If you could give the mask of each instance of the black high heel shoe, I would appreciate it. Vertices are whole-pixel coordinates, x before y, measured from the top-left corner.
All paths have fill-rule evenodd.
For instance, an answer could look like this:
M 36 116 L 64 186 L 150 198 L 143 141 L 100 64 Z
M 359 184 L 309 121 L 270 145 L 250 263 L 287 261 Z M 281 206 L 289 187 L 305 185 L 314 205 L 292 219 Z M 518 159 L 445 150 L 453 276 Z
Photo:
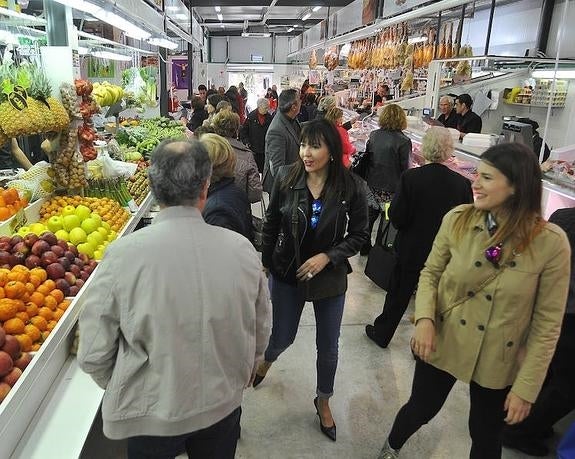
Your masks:
M 336 428 L 335 421 L 333 426 L 329 427 L 324 426 L 322 423 L 321 417 L 319 411 L 318 400 L 317 396 L 314 400 L 314 405 L 316 409 L 316 413 L 318 416 L 320 422 L 320 426 L 321 432 L 333 441 L 336 441 Z

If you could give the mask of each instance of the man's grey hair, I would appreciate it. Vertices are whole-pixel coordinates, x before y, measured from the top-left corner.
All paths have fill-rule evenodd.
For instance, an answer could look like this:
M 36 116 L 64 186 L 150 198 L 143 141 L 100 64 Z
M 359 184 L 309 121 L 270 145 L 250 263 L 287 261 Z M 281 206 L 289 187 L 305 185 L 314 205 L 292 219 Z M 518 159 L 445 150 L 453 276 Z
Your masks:
M 454 104 L 454 102 L 452 98 L 448 96 L 442 96 L 439 101 L 440 105 L 442 102 L 446 102 L 449 104 L 450 108 L 453 108 Z
M 435 126 L 428 129 L 422 141 L 421 151 L 423 156 L 427 161 L 435 163 L 440 163 L 449 159 L 453 154 L 454 149 L 452 136 L 448 129 L 444 127 L 439 127 Z
M 299 92 L 295 89 L 287 89 L 282 91 L 279 97 L 278 103 L 278 107 L 281 113 L 285 113 L 289 112 L 291 108 L 297 101 L 299 96 Z
M 167 207 L 176 206 L 195 206 L 206 181 L 210 178 L 212 167 L 208 153 L 204 146 L 199 141 L 193 140 L 187 141 L 168 139 L 160 143 L 153 152 L 151 158 L 151 164 L 148 170 L 148 177 L 152 193 L 158 203 Z
M 269 109 L 269 100 L 266 98 L 259 98 L 257 101 L 257 107 L 260 108 L 264 108 Z

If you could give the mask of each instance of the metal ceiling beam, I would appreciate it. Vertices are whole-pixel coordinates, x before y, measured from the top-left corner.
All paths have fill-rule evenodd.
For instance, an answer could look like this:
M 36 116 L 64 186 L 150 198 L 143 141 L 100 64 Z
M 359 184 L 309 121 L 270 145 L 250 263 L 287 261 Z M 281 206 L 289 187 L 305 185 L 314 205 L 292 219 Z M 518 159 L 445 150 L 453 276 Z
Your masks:
M 257 6 L 266 7 L 270 5 L 270 0 L 193 0 L 191 2 L 191 6 L 195 8 L 200 7 L 212 7 L 216 5 L 223 7 L 228 6 Z M 304 7 L 315 6 L 324 6 L 341 7 L 346 6 L 354 0 L 278 0 L 276 6 Z

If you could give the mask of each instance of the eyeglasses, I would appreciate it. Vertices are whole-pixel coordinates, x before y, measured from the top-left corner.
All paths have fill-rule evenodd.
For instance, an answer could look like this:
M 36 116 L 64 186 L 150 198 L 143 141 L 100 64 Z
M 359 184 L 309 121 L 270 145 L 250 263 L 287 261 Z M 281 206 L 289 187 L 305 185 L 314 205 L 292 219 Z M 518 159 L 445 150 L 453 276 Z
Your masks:
M 317 225 L 318 225 L 320 216 L 322 209 L 322 203 L 320 199 L 315 199 L 312 203 L 312 211 L 311 220 L 310 224 L 312 229 L 316 229 Z

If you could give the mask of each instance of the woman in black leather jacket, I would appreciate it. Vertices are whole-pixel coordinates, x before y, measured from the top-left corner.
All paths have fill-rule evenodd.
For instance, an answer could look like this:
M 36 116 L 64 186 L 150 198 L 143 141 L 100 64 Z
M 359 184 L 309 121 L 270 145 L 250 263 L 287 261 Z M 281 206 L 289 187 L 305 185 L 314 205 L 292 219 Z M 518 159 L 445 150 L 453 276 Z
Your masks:
M 366 146 L 366 153 L 368 157 L 368 165 L 367 182 L 371 192 L 369 196 L 369 232 L 370 236 L 375 221 L 385 207 L 386 203 L 390 203 L 397 187 L 401 174 L 409 168 L 412 148 L 411 140 L 401 131 L 407 128 L 407 120 L 404 110 L 396 104 L 386 104 L 379 117 L 380 129 L 372 132 Z M 361 255 L 367 254 L 371 248 L 371 241 L 369 240 L 361 249 Z
M 367 228 L 368 219 L 365 186 L 343 167 L 341 140 L 334 125 L 324 120 L 313 120 L 306 125 L 301 134 L 300 161 L 280 169 L 272 191 L 263 229 L 262 265 L 270 271 L 270 288 L 273 307 L 273 329 L 263 362 L 257 371 L 254 387 L 261 383 L 272 363 L 294 340 L 305 301 L 313 301 L 316 321 L 317 367 L 317 396 L 314 401 L 322 432 L 335 442 L 336 429 L 328 403 L 332 393 L 338 357 L 338 341 L 347 285 L 347 274 L 352 271 L 347 259 L 357 253 L 368 237 Z

